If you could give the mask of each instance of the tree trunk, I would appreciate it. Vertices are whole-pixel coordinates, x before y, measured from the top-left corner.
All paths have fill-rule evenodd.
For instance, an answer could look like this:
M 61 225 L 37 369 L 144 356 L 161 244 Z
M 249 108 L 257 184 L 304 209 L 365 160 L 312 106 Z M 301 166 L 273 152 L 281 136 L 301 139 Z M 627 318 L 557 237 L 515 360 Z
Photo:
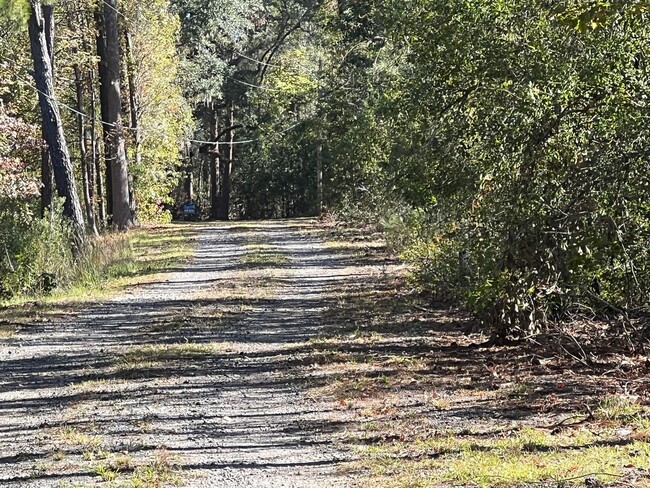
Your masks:
M 49 153 L 49 149 L 45 146 L 42 151 L 41 170 L 41 181 L 42 185 L 41 194 L 41 216 L 44 217 L 46 212 L 52 208 L 53 196 L 53 176 L 52 165 Z M 41 6 L 44 16 L 44 32 L 47 48 L 47 53 L 52 73 L 54 77 L 54 48 L 53 44 L 55 23 L 54 24 L 53 7 L 50 5 Z M 43 128 L 42 135 L 43 140 L 47 139 Z
M 70 220 L 73 230 L 75 252 L 79 252 L 85 240 L 85 226 L 81 207 L 75 183 L 74 174 L 66 141 L 59 109 L 55 96 L 52 67 L 52 59 L 48 46 L 46 27 L 52 20 L 52 9 L 48 7 L 43 7 L 39 1 L 30 0 L 31 13 L 29 21 L 29 28 L 31 51 L 34 64 L 34 75 L 36 86 L 39 91 L 39 102 L 43 123 L 43 129 L 51 160 L 58 195 L 65 199 L 63 213 Z
M 49 149 L 46 144 L 42 149 L 41 160 L 41 216 L 44 217 L 47 211 L 51 210 L 53 198 L 53 175 L 49 151 Z M 42 131 L 42 137 L 45 141 L 46 136 L 44 131 Z
M 323 210 L 323 132 L 321 124 L 319 123 L 317 152 L 316 156 L 317 170 L 317 190 L 316 213 L 318 217 L 322 216 Z M 318 109 L 320 110 L 323 97 L 322 83 L 323 63 L 322 58 L 319 58 L 318 85 Z
M 219 201 L 220 166 L 219 149 L 219 145 L 217 140 L 218 130 L 218 116 L 217 109 L 213 108 L 210 115 L 211 119 L 211 140 L 217 141 L 214 147 L 210 148 L 210 192 L 211 204 L 210 219 L 218 219 Z
M 126 73 L 128 82 L 129 98 L 130 125 L 134 146 L 135 163 L 137 169 L 142 163 L 142 134 L 140 122 L 140 113 L 136 89 L 136 64 L 132 49 L 132 42 L 131 35 L 128 29 L 124 29 L 125 44 L 126 66 Z M 135 187 L 136 183 L 132 175 L 130 175 L 129 184 L 129 192 L 131 211 L 134 217 L 137 215 L 137 209 L 135 193 Z
M 92 145 L 92 162 L 94 166 L 94 173 L 96 185 L 96 191 L 98 212 L 98 216 L 102 226 L 107 225 L 107 216 L 106 201 L 104 197 L 104 178 L 102 170 L 97 129 L 97 103 L 94 85 L 94 75 L 91 69 L 89 80 L 89 90 L 91 95 L 90 106 L 90 115 L 91 119 L 90 130 L 90 137 Z
M 316 213 L 318 217 L 322 216 L 323 210 L 323 155 L 322 157 L 323 147 L 320 141 L 317 147 L 317 153 L 316 157 L 317 163 L 317 199 L 316 206 L 317 204 Z
M 129 184 L 128 163 L 126 153 L 124 130 L 122 123 L 121 90 L 120 83 L 120 55 L 117 5 L 116 0 L 103 0 L 103 13 L 100 17 L 101 32 L 99 45 L 104 44 L 97 49 L 103 54 L 100 71 L 106 153 L 112 191 L 112 224 L 120 230 L 126 230 L 134 225 L 129 190 Z
M 229 219 L 231 188 L 231 176 L 234 153 L 234 143 L 235 132 L 234 128 L 235 124 L 235 114 L 233 101 L 228 104 L 227 113 L 230 129 L 229 132 L 229 138 L 228 159 L 221 158 L 220 164 L 221 182 L 221 193 L 218 204 L 217 217 L 218 220 L 227 221 Z
M 73 66 L 75 78 L 76 94 L 77 126 L 77 134 L 80 151 L 81 170 L 84 201 L 88 226 L 88 230 L 94 235 L 98 235 L 96 223 L 93 203 L 90 190 L 91 182 L 90 178 L 88 154 L 86 143 L 86 133 L 84 125 L 83 108 L 83 81 L 79 65 Z

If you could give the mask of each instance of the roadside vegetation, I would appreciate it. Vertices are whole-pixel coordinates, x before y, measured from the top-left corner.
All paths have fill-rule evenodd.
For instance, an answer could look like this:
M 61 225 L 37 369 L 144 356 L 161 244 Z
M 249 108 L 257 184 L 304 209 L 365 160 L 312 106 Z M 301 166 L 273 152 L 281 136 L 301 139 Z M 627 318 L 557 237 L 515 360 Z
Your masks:
M 650 325 L 650 5 L 647 0 L 384 0 L 67 0 L 0 0 L 0 339 L 11 339 L 22 321 L 34 323 L 74 313 L 75 306 L 157 278 L 190 256 L 192 236 L 202 225 L 171 226 L 172 219 L 227 221 L 319 216 L 325 227 L 310 231 L 324 238 L 346 265 L 376 267 L 371 281 L 350 286 L 329 308 L 332 330 L 313 343 L 315 357 L 339 376 L 321 391 L 354 416 L 368 410 L 362 464 L 381 484 L 410 486 L 458 483 L 491 486 L 544 483 L 646 483 Z M 241 240 L 247 247 L 232 254 L 228 280 L 198 289 L 192 300 L 222 300 L 222 306 L 196 307 L 195 313 L 147 325 L 152 330 L 221 326 L 256 303 L 275 298 L 282 283 L 276 277 L 289 262 L 270 234 L 267 240 Z M 134 349 L 121 359 L 126 366 L 193 351 Z M 506 407 L 517 425 L 486 432 L 477 429 L 482 420 L 501 418 Z M 458 404 L 476 416 L 445 424 Z M 115 470 L 108 466 L 99 474 L 108 483 Z M 425 431 L 406 435 L 410 424 Z M 412 394 L 414 407 L 399 403 Z
M 18 287 L 11 294 L 7 293 L 0 303 L 2 318 L 0 334 L 5 335 L 11 334 L 16 324 L 26 321 L 50 320 L 54 316 L 64 316 L 83 303 L 91 303 L 134 286 L 154 281 L 164 273 L 180 267 L 192 256 L 194 245 L 193 238 L 199 230 L 198 226 L 184 225 L 160 225 L 141 228 L 129 233 L 108 233 L 91 240 L 81 256 L 73 259 L 71 255 L 54 254 L 50 248 L 57 245 L 55 240 L 62 235 L 45 235 L 31 248 L 43 259 L 31 261 L 25 273 L 36 278 L 35 285 Z M 28 278 L 12 276 L 19 270 L 7 274 L 8 279 L 24 283 L 28 282 Z M 41 286 L 46 278 L 48 287 Z M 65 239 L 57 244 L 65 246 Z
M 489 332 L 481 328 L 467 311 L 441 302 L 431 303 L 430 295 L 413 281 L 413 267 L 404 267 L 396 255 L 381 240 L 381 233 L 369 226 L 361 234 L 357 228 L 330 221 L 311 232 L 325 240 L 341 261 L 376 277 L 376 281 L 351 281 L 334 296 L 324 320 L 324 331 L 310 342 L 309 364 L 315 379 L 309 393 L 316 398 L 328 398 L 342 427 L 334 434 L 340 446 L 352 450 L 358 458 L 341 469 L 362 476 L 361 487 L 417 487 L 464 486 L 492 488 L 509 487 L 647 486 L 650 481 L 650 391 L 647 384 L 647 356 L 622 348 L 598 348 L 576 324 L 563 335 L 552 333 L 537 336 L 535 341 L 521 341 L 492 345 Z

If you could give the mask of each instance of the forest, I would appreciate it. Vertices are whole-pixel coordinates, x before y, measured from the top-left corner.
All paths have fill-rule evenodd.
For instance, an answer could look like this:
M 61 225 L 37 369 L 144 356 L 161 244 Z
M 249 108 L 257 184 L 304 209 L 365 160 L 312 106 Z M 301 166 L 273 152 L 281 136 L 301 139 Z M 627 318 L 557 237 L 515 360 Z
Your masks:
M 259 219 L 328 214 L 381 226 L 391 246 L 414 266 L 414 279 L 437 298 L 462 303 L 497 339 L 535 335 L 556 321 L 604 317 L 640 348 L 648 333 L 644 323 L 650 290 L 648 180 L 649 127 L 648 2 L 447 1 L 159 0 L 145 3 L 127 0 L 44 2 L 3 0 L 0 37 L 0 159 L 0 290 L 5 297 L 39 291 L 74 278 L 69 274 L 98 234 L 177 217 L 183 202 L 195 202 L 202 219 Z
M 261 486 L 546 488 L 648 486 L 650 473 L 650 1 L 637 0 L 0 0 L 0 365 L 0 485 L 76 487 Z

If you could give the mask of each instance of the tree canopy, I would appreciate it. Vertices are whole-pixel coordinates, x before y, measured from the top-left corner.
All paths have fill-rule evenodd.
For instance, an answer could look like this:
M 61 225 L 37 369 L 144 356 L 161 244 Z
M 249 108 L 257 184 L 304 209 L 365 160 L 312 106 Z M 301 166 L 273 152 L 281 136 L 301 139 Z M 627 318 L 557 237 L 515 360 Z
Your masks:
M 194 202 L 206 218 L 273 218 L 329 213 L 379 223 L 400 255 L 412 263 L 418 284 L 432 296 L 460 302 L 500 339 L 539 332 L 552 323 L 580 314 L 617 317 L 629 324 L 646 312 L 650 290 L 648 180 L 650 148 L 648 93 L 649 7 L 647 1 L 568 1 L 557 4 L 539 0 L 428 0 L 371 2 L 356 0 L 156 0 L 152 2 L 77 0 L 52 4 L 54 29 L 53 93 L 43 98 L 59 107 L 76 180 L 82 181 L 84 215 L 104 230 L 113 226 L 112 191 L 124 184 L 123 199 L 140 222 L 180 217 L 180 204 Z M 3 125 L 0 141 L 1 226 L 14 227 L 17 215 L 36 215 L 35 181 L 46 190 L 44 152 L 35 128 L 41 121 L 26 22 L 38 2 L 1 0 L 0 95 Z M 120 56 L 113 79 L 120 82 L 119 118 L 106 119 L 105 53 L 96 42 L 113 8 Z M 111 173 L 113 137 L 124 137 L 124 174 Z

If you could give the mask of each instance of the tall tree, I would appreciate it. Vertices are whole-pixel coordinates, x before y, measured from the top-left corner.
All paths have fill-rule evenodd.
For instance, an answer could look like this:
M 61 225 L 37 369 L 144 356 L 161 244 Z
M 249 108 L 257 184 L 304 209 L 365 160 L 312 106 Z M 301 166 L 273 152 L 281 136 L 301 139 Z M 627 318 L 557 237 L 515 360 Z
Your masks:
M 64 199 L 64 215 L 70 220 L 74 234 L 75 249 L 79 250 L 85 240 L 85 226 L 81 206 L 78 195 L 70 157 L 63 128 L 63 124 L 54 91 L 54 84 L 51 59 L 51 53 L 48 47 L 47 27 L 52 21 L 53 12 L 51 8 L 44 8 L 40 1 L 30 0 L 30 11 L 29 26 L 30 44 L 34 67 L 34 76 L 39 95 L 39 102 L 42 116 L 43 130 L 51 161 L 58 195 Z
M 110 183 L 107 180 L 107 188 L 110 184 L 110 191 L 107 194 L 112 205 L 112 224 L 122 231 L 134 226 L 134 216 L 132 212 L 129 188 L 129 177 L 124 128 L 122 118 L 120 52 L 118 11 L 116 0 L 103 0 L 102 8 L 97 17 L 99 21 L 98 52 L 100 58 L 100 73 L 102 108 L 102 117 L 104 125 L 106 163 L 108 168 L 107 175 L 110 175 Z
M 51 160 L 47 146 L 44 146 L 42 151 L 41 170 L 41 215 L 44 216 L 47 210 L 51 210 L 53 199 L 53 173 Z M 54 47 L 53 43 L 55 26 L 52 5 L 43 5 L 44 17 L 45 24 L 44 30 L 48 52 L 48 57 L 53 75 L 54 76 L 55 59 L 54 54 Z M 43 139 L 45 140 L 45 132 L 43 129 Z

